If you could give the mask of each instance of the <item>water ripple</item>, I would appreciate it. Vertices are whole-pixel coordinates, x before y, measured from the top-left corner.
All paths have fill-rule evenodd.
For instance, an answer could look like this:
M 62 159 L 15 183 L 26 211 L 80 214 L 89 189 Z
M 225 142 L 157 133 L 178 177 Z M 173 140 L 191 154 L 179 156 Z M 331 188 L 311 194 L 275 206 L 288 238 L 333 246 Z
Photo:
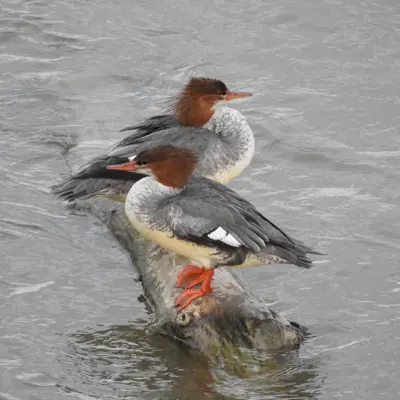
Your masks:
M 0 388 L 0 399 L 33 398 L 49 399 L 75 397 L 83 400 L 103 398 L 172 399 L 182 398 L 311 399 L 398 397 L 399 283 L 399 167 L 399 13 L 398 0 L 349 2 L 344 0 L 267 1 L 223 0 L 208 3 L 191 0 L 173 2 L 9 0 L 3 0 L 0 18 L 0 178 L 0 252 L 2 257 L 0 301 Z M 69 213 L 49 191 L 49 187 L 67 168 L 73 170 L 120 137 L 118 129 L 164 111 L 164 102 L 193 74 L 220 78 L 233 90 L 249 90 L 256 94 L 250 101 L 231 104 L 246 116 L 258 140 L 254 162 L 232 186 L 281 226 L 328 253 L 311 272 L 277 266 L 246 271 L 249 285 L 265 297 L 274 297 L 275 307 L 310 327 L 316 337 L 303 344 L 295 358 L 257 376 L 259 365 L 244 365 L 256 375 L 244 378 L 224 367 L 211 366 L 164 339 L 146 335 L 147 313 L 136 299 L 142 292 L 140 285 L 131 283 L 130 262 L 104 227 L 100 229 L 92 217 Z M 140 314 L 146 321 L 128 324 Z
M 2 392 L 0 392 L 0 400 L 21 400 L 23 399 L 13 396 L 13 395 Z
M 1 63 L 3 64 L 9 62 L 21 61 L 28 62 L 41 63 L 45 64 L 52 63 L 56 61 L 60 61 L 64 59 L 64 57 L 49 58 L 39 57 L 28 56 L 18 55 L 14 54 L 0 53 L 0 64 Z M 4 61 L 2 62 L 1 61 L 2 59 Z
M 50 282 L 45 282 L 37 284 L 29 284 L 17 283 L 13 283 L 11 284 L 20 286 L 12 291 L 9 295 L 9 297 L 28 293 L 36 292 L 42 289 L 52 285 L 56 282 L 54 281 L 48 281 Z

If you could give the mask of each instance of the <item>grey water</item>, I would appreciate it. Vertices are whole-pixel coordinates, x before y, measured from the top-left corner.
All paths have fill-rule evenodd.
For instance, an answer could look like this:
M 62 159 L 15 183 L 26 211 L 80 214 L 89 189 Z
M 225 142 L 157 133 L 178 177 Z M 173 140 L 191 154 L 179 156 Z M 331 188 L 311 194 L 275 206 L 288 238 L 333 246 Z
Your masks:
M 114 0 L 0 0 L 0 400 L 95 399 L 398 399 L 400 392 L 400 188 L 400 3 L 396 0 L 217 0 L 212 2 L 188 0 Z M 251 288 L 277 311 L 308 326 L 313 335 L 300 348 L 297 361 L 253 376 L 239 376 L 191 357 L 170 340 L 147 333 L 152 316 L 141 299 L 142 287 L 126 253 L 102 224 L 88 214 L 73 212 L 51 194 L 49 186 L 122 137 L 118 129 L 162 112 L 166 101 L 193 74 L 222 79 L 231 90 L 253 91 L 253 98 L 231 104 L 246 116 L 257 140 L 255 159 L 242 176 L 229 184 L 275 222 L 304 241 L 327 252 L 311 271 L 285 266 L 249 269 L 241 273 Z

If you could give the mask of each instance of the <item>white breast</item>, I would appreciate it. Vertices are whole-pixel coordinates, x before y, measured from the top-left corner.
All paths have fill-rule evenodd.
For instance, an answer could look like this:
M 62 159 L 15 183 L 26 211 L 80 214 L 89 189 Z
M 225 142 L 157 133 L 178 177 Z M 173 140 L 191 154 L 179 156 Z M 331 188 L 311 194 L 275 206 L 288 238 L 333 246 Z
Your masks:
M 226 107 L 218 107 L 215 112 L 214 116 L 210 120 L 204 127 L 211 130 L 215 131 L 226 145 L 226 150 L 232 159 L 231 162 L 227 162 L 226 157 L 210 178 L 222 183 L 226 183 L 242 173 L 242 172 L 250 163 L 253 157 L 255 149 L 255 141 L 253 133 L 244 116 L 237 110 Z

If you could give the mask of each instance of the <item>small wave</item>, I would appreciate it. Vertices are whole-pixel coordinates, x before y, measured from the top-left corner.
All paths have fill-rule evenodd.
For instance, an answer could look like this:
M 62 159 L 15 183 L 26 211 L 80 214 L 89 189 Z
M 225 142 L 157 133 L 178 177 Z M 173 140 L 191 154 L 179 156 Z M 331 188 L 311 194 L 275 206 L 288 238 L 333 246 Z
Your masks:
M 291 94 L 299 94 L 316 95 L 330 97 L 338 97 L 334 94 L 306 87 L 293 87 L 295 88 L 290 88 L 285 90 L 284 93 Z
M 82 40 L 87 40 L 90 38 L 89 37 L 82 35 L 73 35 L 60 32 L 50 31 L 44 31 L 43 33 L 50 38 L 56 40 L 56 41 L 67 42 L 79 42 Z
M 64 59 L 64 57 L 51 58 L 31 57 L 27 56 L 23 56 L 12 54 L 2 53 L 4 54 L 0 54 L 0 61 L 4 59 L 4 63 L 8 62 L 21 61 L 30 62 L 51 63 L 56 61 L 60 61 Z
M 27 72 L 14 75 L 15 78 L 20 79 L 26 80 L 35 79 L 45 80 L 55 78 L 62 77 L 67 75 L 70 73 L 67 71 L 38 71 L 36 72 Z
M 307 189 L 303 190 L 302 193 L 294 197 L 298 200 L 305 200 L 325 198 L 344 197 L 349 198 L 353 200 L 364 201 L 375 201 L 379 199 L 369 194 L 360 194 L 358 189 L 352 187 L 331 187 Z
M 28 373 L 24 372 L 17 375 L 16 374 L 16 378 L 21 381 L 28 385 L 38 387 L 52 387 L 56 386 L 57 382 L 57 381 L 48 376 L 45 375 L 41 373 Z
M 39 231 L 44 231 L 43 227 L 41 225 L 37 224 L 33 224 L 22 221 L 14 220 L 6 218 L 2 218 L 1 220 L 0 218 L 0 223 L 3 223 L 17 227 L 24 228 L 26 228 L 30 230 Z
M 399 157 L 400 155 L 400 150 L 395 150 L 397 151 L 371 151 L 357 152 L 357 154 L 364 155 L 376 158 L 382 158 L 395 157 Z
M 0 391 L 0 400 L 20 400 L 22 399 L 18 398 L 6 393 L 1 393 Z
M 8 297 L 29 293 L 36 292 L 42 289 L 55 283 L 55 281 L 49 281 L 44 283 L 36 284 L 16 284 L 19 285 L 24 285 L 22 286 L 17 288 L 10 293 Z

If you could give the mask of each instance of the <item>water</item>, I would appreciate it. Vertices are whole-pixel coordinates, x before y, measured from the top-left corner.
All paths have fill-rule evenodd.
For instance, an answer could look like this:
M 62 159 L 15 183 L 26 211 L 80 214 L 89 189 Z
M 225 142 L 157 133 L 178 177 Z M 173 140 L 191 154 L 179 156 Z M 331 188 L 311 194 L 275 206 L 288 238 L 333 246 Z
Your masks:
M 0 253 L 0 399 L 213 399 L 393 399 L 399 396 L 400 279 L 398 272 L 400 247 L 399 168 L 400 7 L 397 0 L 310 0 L 184 1 L 16 0 L 0 1 Z M 257 150 L 254 161 L 241 178 L 230 184 L 281 226 L 329 253 L 316 268 L 308 272 L 292 267 L 255 268 L 242 273 L 256 294 L 274 303 L 273 308 L 308 326 L 315 335 L 300 348 L 298 359 L 270 372 L 243 378 L 185 352 L 170 341 L 145 333 L 151 316 L 140 298 L 142 291 L 128 258 L 105 227 L 89 215 L 72 214 L 51 194 L 48 186 L 120 138 L 119 129 L 162 111 L 165 99 L 178 90 L 189 75 L 200 74 L 223 79 L 232 90 L 254 91 L 253 98 L 235 104 L 247 117 L 256 134 Z

